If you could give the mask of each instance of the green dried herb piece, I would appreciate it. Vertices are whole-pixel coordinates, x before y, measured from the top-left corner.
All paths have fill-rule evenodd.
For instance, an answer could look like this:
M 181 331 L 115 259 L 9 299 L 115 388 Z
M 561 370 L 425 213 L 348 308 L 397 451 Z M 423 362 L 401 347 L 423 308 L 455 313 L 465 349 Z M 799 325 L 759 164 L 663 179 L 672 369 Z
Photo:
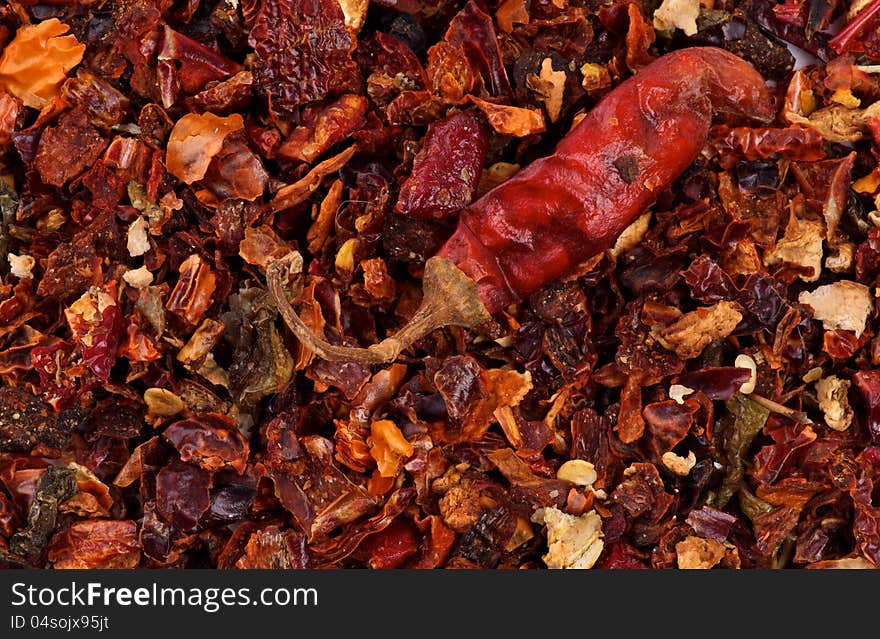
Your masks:
M 720 419 L 719 435 L 721 439 L 721 446 L 728 460 L 727 473 L 721 486 L 710 506 L 722 510 L 731 498 L 740 488 L 744 472 L 744 457 L 757 434 L 761 431 L 767 420 L 770 411 L 741 394 L 737 393 L 725 403 L 728 412 Z
M 743 481 L 740 485 L 738 493 L 738 500 L 740 508 L 745 515 L 753 522 L 760 516 L 771 512 L 775 507 L 754 495 L 748 488 Z
M 32 563 L 37 563 L 55 527 L 58 508 L 60 504 L 74 495 L 77 490 L 75 469 L 63 467 L 48 467 L 41 478 L 29 511 L 26 527 L 11 537 L 9 544 L 10 551 Z
M 0 179 L 0 269 L 5 270 L 9 268 L 8 259 L 8 252 L 9 230 L 15 219 L 19 201 L 16 192 L 2 179 Z
M 237 333 L 232 361 L 229 371 L 230 389 L 238 404 L 247 409 L 254 407 L 259 401 L 268 395 L 279 392 L 289 381 L 293 373 L 293 361 L 275 326 L 278 313 L 272 299 L 267 292 L 257 289 L 247 289 L 231 303 L 232 312 L 239 316 L 226 324 L 230 334 Z

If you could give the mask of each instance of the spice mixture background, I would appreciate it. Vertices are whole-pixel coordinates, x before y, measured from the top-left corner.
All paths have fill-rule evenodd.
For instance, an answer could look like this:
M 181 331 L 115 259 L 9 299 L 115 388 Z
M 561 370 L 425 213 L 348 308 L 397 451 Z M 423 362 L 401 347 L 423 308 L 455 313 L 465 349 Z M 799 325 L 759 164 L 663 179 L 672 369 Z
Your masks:
M 0 566 L 72 568 L 679 568 L 874 567 L 880 563 L 880 336 L 876 297 L 880 267 L 880 0 L 716 0 L 46 0 L 6 0 L 0 11 Z M 387 363 L 315 355 L 279 313 L 288 299 L 308 331 L 334 346 L 369 346 L 399 332 L 420 306 L 426 261 L 439 252 L 452 257 L 479 284 L 489 314 L 477 327 L 445 326 L 422 336 Z M 561 143 L 590 145 L 659 145 L 650 170 L 638 154 L 621 153 L 596 187 L 579 171 L 555 175 L 531 168 Z M 446 242 L 467 227 L 477 239 L 526 236 L 531 255 L 501 250 L 503 277 Z M 694 87 L 678 110 L 666 112 L 644 96 L 672 79 Z M 566 137 L 604 96 L 638 86 L 638 97 Z M 463 223 L 509 181 L 504 216 Z M 600 211 L 602 232 L 578 227 L 577 207 Z M 299 262 L 278 285 L 283 301 L 270 290 L 272 264 Z M 788 44 L 810 53 L 816 63 L 796 70 Z M 604 138 L 619 115 L 639 123 Z M 571 193 L 582 188 L 596 200 L 572 204 Z M 737 91 L 767 81 L 747 100 Z M 435 306 L 456 301 L 435 293 Z

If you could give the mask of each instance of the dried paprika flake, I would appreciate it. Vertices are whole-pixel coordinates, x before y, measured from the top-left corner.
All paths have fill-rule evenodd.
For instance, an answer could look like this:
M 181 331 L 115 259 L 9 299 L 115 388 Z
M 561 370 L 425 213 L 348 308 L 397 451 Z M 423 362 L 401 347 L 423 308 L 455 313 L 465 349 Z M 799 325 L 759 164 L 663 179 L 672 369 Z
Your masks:
M 86 46 L 79 43 L 75 36 L 67 34 L 69 27 L 54 17 L 42 22 L 22 26 L 4 50 L 0 62 L 0 87 L 22 100 L 26 106 L 39 109 L 58 94 L 68 72 L 82 60 Z
M 371 433 L 368 443 L 372 446 L 369 454 L 376 460 L 380 475 L 387 478 L 394 477 L 399 473 L 404 460 L 413 455 L 414 448 L 405 438 L 397 426 L 391 420 L 382 420 L 372 423 L 371 428 Z
M 51 345 L 34 347 L 31 351 L 31 364 L 39 376 L 41 397 L 57 411 L 70 407 L 80 395 L 96 385 L 98 381 L 79 355 L 74 354 L 75 346 L 67 342 L 60 341 Z
M 210 413 L 196 415 L 191 418 L 175 422 L 164 431 L 164 436 L 179 452 L 182 460 L 194 463 L 209 471 L 215 471 L 228 467 L 240 474 L 244 472 L 247 462 L 249 447 L 247 442 L 238 430 L 237 425 L 228 417 L 221 414 Z
M 489 143 L 488 130 L 480 116 L 473 110 L 463 111 L 430 125 L 424 141 L 424 145 L 414 161 L 412 174 L 402 187 L 396 207 L 397 212 L 422 218 L 446 218 L 452 216 L 471 202 L 481 175 Z
M 346 26 L 342 9 L 336 0 L 265 0 L 257 16 L 247 42 L 254 48 L 256 59 L 256 77 L 263 92 L 268 96 L 271 110 L 282 113 L 303 104 L 332 95 L 357 91 L 360 77 L 358 66 L 350 56 L 358 43 Z
M 186 183 L 191 184 L 204 178 L 212 159 L 221 151 L 224 141 L 228 135 L 244 128 L 244 121 L 241 115 L 233 114 L 227 117 L 220 117 L 210 113 L 202 114 L 187 114 L 177 121 L 169 136 L 166 153 L 166 167 L 169 173 Z
M 120 341 L 122 329 L 122 316 L 116 297 L 115 282 L 111 281 L 108 285 L 101 287 L 92 287 L 68 308 L 63 311 L 74 338 L 81 348 L 84 362 L 100 381 L 107 381 L 116 358 L 116 351 Z
M 136 521 L 126 520 L 119 521 L 102 519 L 92 519 L 76 522 L 62 536 L 54 538 L 49 548 L 48 559 L 55 569 L 133 569 L 140 563 L 141 553 L 137 533 L 138 529 Z
M 96 162 L 107 145 L 106 141 L 91 124 L 84 113 L 79 108 L 62 114 L 59 118 L 56 126 L 48 127 L 41 136 L 35 160 L 35 165 L 45 183 L 57 186 L 61 186 L 73 179 Z
M 216 277 L 212 272 L 210 268 L 196 253 L 188 257 L 180 266 L 180 277 L 168 300 L 166 306 L 167 310 L 178 315 L 193 327 L 200 322 L 211 303 L 216 286 Z

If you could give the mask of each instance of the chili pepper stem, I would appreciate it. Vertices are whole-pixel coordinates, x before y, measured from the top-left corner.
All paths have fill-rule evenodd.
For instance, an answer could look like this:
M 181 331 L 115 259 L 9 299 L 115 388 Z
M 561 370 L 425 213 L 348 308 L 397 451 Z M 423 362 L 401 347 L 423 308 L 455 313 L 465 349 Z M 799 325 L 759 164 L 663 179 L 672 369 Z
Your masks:
M 792 409 L 762 396 L 753 393 L 747 396 L 761 406 L 768 410 L 782 415 L 800 423 L 813 423 L 804 412 Z
M 873 0 L 866 5 L 829 41 L 829 45 L 839 54 L 844 53 L 847 49 L 852 41 L 862 33 L 868 24 L 880 11 L 880 0 Z
M 384 363 L 392 361 L 407 347 L 436 329 L 445 326 L 475 327 L 490 320 L 490 315 L 479 297 L 475 283 L 448 259 L 437 256 L 431 258 L 426 262 L 423 280 L 423 301 L 410 321 L 394 335 L 367 348 L 338 346 L 330 344 L 315 334 L 298 316 L 288 300 L 284 287 L 289 275 L 302 272 L 302 256 L 297 252 L 292 252 L 283 258 L 270 263 L 267 268 L 267 280 L 268 288 L 286 324 L 304 346 L 323 359 L 354 361 L 362 363 Z

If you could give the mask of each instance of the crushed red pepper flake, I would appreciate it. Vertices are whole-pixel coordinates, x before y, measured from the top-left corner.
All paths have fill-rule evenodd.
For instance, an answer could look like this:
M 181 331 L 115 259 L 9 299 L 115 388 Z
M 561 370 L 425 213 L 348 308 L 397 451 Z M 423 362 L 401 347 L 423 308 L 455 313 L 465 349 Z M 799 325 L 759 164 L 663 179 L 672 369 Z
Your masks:
M 307 0 L 228 3 L 212 13 L 199 4 L 137 0 L 114 13 L 109 31 L 82 28 L 89 3 L 24 4 L 0 17 L 0 550 L 14 564 L 50 568 L 438 568 L 812 568 L 880 566 L 875 470 L 880 464 L 880 353 L 875 296 L 880 280 L 878 82 L 880 18 L 874 9 L 850 17 L 835 3 L 819 25 L 804 19 L 800 0 L 765 11 L 765 4 L 724 0 L 711 10 L 717 20 L 669 20 L 674 5 L 615 0 L 600 7 L 507 0 L 494 4 L 460 0 L 438 7 Z M 786 43 L 809 49 L 821 61 L 796 71 Z M 858 292 L 857 309 L 833 303 L 843 289 Z M 845 394 L 834 411 L 826 386 Z M 674 38 L 654 29 L 678 23 Z

